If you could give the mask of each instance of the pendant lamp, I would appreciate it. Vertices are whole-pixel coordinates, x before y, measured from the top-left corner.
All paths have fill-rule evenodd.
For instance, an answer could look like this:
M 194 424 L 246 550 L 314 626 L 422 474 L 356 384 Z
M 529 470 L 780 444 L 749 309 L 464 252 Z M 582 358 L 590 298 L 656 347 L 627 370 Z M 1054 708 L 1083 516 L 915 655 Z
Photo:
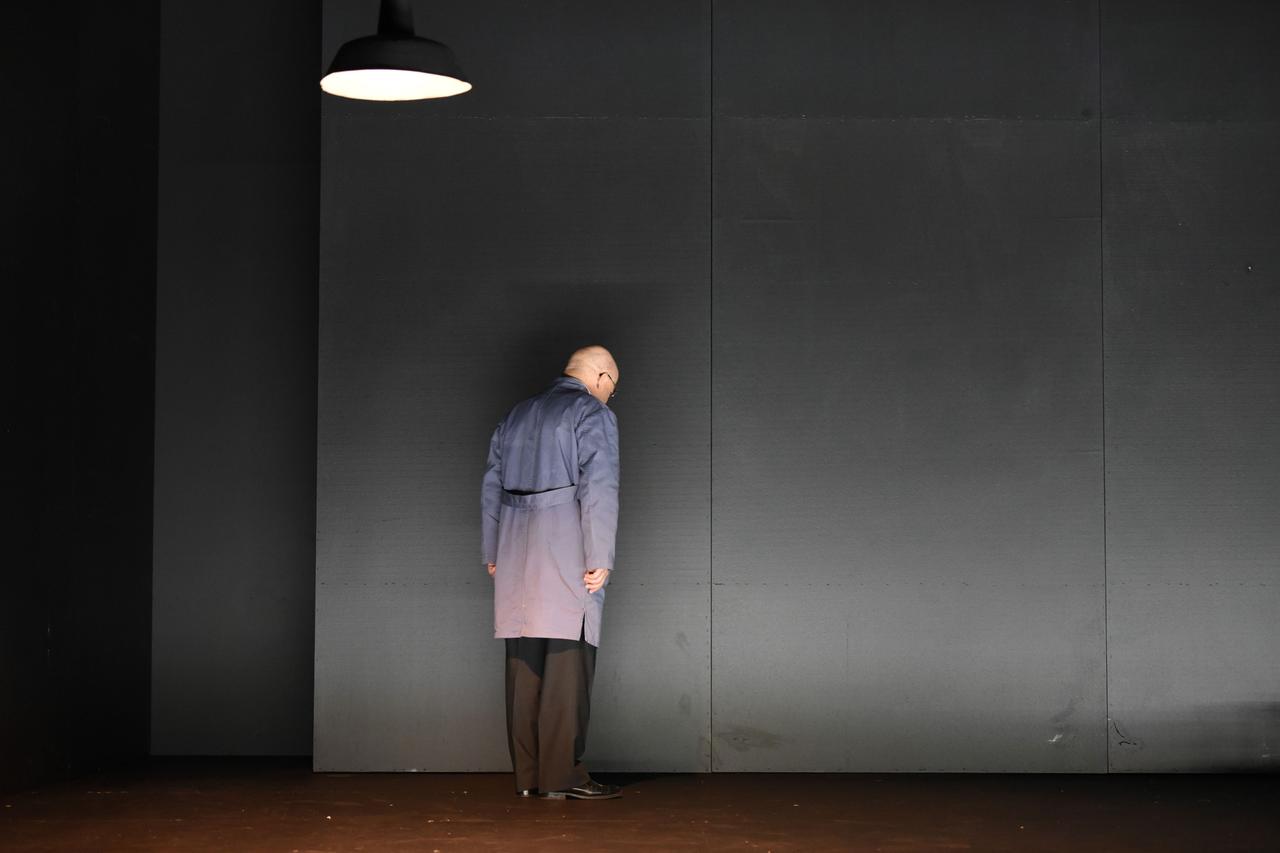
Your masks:
M 348 41 L 339 48 L 327 73 L 319 83 L 323 91 L 346 98 L 379 101 L 398 101 L 448 97 L 470 91 L 472 87 L 459 68 L 452 52 L 446 45 L 414 35 L 411 0 L 382 0 L 377 34 Z

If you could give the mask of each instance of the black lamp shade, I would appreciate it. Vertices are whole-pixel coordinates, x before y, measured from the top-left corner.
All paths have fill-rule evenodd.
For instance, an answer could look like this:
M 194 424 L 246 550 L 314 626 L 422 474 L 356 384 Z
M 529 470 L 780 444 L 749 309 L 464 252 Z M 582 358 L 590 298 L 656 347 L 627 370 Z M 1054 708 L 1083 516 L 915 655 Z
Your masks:
M 320 85 L 323 90 L 334 95 L 365 100 L 394 101 L 447 97 L 469 91 L 472 87 L 461 71 L 451 50 L 444 44 L 414 35 L 409 2 L 383 0 L 378 34 L 355 39 L 341 45 Z

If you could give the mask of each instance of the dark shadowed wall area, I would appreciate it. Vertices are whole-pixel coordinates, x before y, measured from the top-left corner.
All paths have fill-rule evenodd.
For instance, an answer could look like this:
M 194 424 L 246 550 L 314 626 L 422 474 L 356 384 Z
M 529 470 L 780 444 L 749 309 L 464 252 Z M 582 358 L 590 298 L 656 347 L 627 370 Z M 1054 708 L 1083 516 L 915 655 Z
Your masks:
M 1280 227 L 1277 93 L 1277 11 L 1263 3 L 1017 2 L 719 2 L 418 5 L 418 31 L 453 46 L 477 89 L 453 100 L 390 105 L 323 99 L 317 493 L 314 767 L 327 770 L 507 770 L 500 641 L 493 638 L 491 582 L 479 561 L 479 488 L 489 433 L 507 408 L 553 379 L 573 346 L 602 341 L 619 356 L 622 505 L 617 562 L 605 610 L 587 760 L 598 771 L 1045 771 L 1240 770 L 1273 767 L 1278 718 L 1276 608 L 1280 303 L 1274 235 Z M 324 59 L 344 40 L 373 31 L 376 4 L 329 0 L 324 7 Z
M 157 270 L 153 671 L 151 751 L 156 755 L 306 754 L 310 752 L 314 525 L 314 453 L 319 97 L 314 67 L 318 60 L 320 11 L 314 3 L 292 1 L 165 5 L 162 20 Z
M 145 758 L 148 749 L 155 271 L 158 2 L 101 4 L 22 4 L 5 9 L 5 125 L 0 162 L 5 197 L 0 274 L 4 289 L 4 411 L 6 532 L 0 616 L 0 789 L 14 789 Z

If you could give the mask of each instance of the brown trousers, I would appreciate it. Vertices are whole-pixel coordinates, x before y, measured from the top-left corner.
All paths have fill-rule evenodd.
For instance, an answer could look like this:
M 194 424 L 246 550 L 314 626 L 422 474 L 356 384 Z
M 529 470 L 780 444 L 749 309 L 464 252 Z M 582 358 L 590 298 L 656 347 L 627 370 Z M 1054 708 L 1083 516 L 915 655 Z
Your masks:
M 587 782 L 590 777 L 581 759 L 585 748 L 590 709 L 590 696 L 597 650 L 581 636 L 578 640 L 532 637 L 506 638 L 506 705 L 509 747 L 517 790 L 537 788 L 541 792 L 567 789 Z

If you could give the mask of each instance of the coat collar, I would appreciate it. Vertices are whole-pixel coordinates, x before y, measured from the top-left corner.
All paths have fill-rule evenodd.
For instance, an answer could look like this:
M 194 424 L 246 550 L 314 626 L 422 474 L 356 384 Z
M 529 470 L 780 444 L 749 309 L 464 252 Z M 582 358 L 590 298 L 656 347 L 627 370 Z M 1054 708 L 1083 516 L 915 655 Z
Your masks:
M 584 383 L 578 378 L 566 375 L 561 375 L 554 380 L 552 384 L 566 386 L 575 386 L 580 388 L 585 391 L 590 391 Z

